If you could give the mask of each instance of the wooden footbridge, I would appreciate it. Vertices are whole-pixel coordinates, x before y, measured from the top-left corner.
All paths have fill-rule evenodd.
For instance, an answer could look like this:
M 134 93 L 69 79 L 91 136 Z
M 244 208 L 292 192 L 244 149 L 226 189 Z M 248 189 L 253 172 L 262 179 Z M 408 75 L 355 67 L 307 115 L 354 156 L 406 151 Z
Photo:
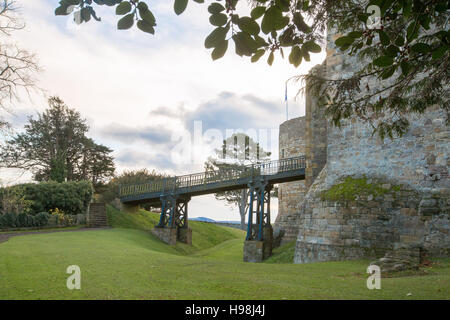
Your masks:
M 163 178 L 145 183 L 129 185 L 121 185 L 119 191 L 121 202 L 128 205 L 138 205 L 144 203 L 150 203 L 155 206 L 161 206 L 161 216 L 157 228 L 182 229 L 188 229 L 188 203 L 191 197 L 227 191 L 249 188 L 250 194 L 247 234 L 246 240 L 264 240 L 265 235 L 264 229 L 270 225 L 270 192 L 275 184 L 305 179 L 306 162 L 304 156 L 289 158 L 241 167 L 237 167 L 167 178 Z

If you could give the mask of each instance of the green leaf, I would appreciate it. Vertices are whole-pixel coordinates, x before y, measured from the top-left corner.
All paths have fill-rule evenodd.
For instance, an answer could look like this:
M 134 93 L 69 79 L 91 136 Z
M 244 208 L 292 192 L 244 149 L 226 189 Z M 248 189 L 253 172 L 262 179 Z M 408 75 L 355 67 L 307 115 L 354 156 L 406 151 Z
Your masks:
M 261 23 L 261 28 L 263 32 L 263 33 L 267 34 L 273 31 L 276 31 L 278 26 L 283 19 L 282 11 L 277 7 L 275 6 L 271 6 L 265 13 Z
M 403 60 L 400 64 L 402 72 L 403 75 L 406 76 L 409 74 L 410 69 L 410 65 L 407 61 Z
M 386 50 L 387 55 L 394 57 L 396 57 L 400 51 L 398 47 L 394 45 L 389 45 L 386 49 Z
M 379 38 L 380 36 L 380 41 L 382 44 L 382 45 L 386 46 L 390 44 L 390 39 L 388 35 L 382 30 L 378 30 Z
M 419 24 L 414 21 L 412 21 L 408 27 L 407 30 L 407 40 L 410 42 L 418 37 L 420 26 L 420 24 Z
M 310 52 L 316 53 L 320 53 L 321 51 L 321 47 L 313 41 L 311 40 L 304 43 L 303 47 Z
M 403 35 L 399 35 L 395 41 L 395 44 L 398 46 L 403 46 L 405 42 L 404 36 Z
M 188 3 L 188 0 L 175 0 L 174 5 L 174 10 L 177 15 L 179 15 L 183 13 L 187 7 Z
M 218 44 L 212 52 L 211 55 L 213 60 L 216 60 L 222 58 L 225 54 L 227 50 L 228 46 L 228 40 L 224 40 Z
M 267 9 L 263 6 L 257 6 L 259 7 L 255 7 L 251 12 L 250 16 L 255 20 L 259 19 L 265 12 L 266 10 Z
M 270 66 L 272 66 L 274 59 L 274 52 L 272 51 L 269 56 L 267 62 Z
M 226 24 L 228 20 L 228 16 L 222 13 L 218 13 L 210 16 L 209 20 L 212 25 L 217 26 L 222 26 Z
M 389 56 L 385 55 L 387 56 L 383 56 L 379 57 L 373 61 L 373 64 L 379 67 L 386 67 L 392 65 L 394 61 L 393 57 Z
M 148 6 L 143 2 L 139 2 L 138 7 L 139 13 L 141 18 L 148 24 L 152 26 L 156 26 L 156 20 L 153 14 L 148 8 Z
M 258 49 L 255 53 L 251 58 L 251 62 L 254 63 L 258 61 L 265 53 L 265 50 L 263 49 Z
M 259 26 L 252 18 L 248 17 L 243 17 L 239 19 L 239 21 L 238 25 L 241 30 L 248 33 L 252 35 L 256 35 L 260 32 L 260 28 Z
M 291 50 L 291 52 L 289 56 L 289 62 L 295 66 L 296 67 L 297 67 L 301 64 L 302 58 L 302 54 L 300 49 L 298 46 L 294 46 Z
M 66 5 L 62 5 L 58 7 L 55 10 L 55 15 L 58 16 L 64 16 L 69 14 L 68 10 L 68 6 Z
M 424 43 L 417 43 L 413 45 L 412 44 L 411 49 L 413 52 L 425 54 L 430 52 L 431 51 L 431 47 L 428 44 Z
M 288 12 L 289 11 L 290 1 L 291 0 L 275 0 L 275 4 L 284 12 Z
M 208 12 L 212 14 L 216 14 L 221 12 L 225 10 L 225 7 L 221 4 L 216 2 L 211 4 L 210 4 L 208 8 Z
M 236 51 L 237 55 L 243 56 L 241 55 L 250 56 L 257 51 L 258 45 L 254 39 L 247 33 L 243 32 L 239 32 L 232 36 L 235 43 Z
M 116 15 L 122 15 L 126 14 L 130 12 L 132 8 L 131 3 L 127 1 L 122 1 L 116 8 Z
M 81 1 L 82 0 L 65 0 L 63 1 L 69 5 L 79 5 Z
M 82 21 L 89 22 L 91 18 L 91 14 L 88 8 L 87 7 L 83 7 L 85 8 L 82 8 L 80 13 L 81 15 Z
M 258 48 L 261 47 L 268 46 L 268 43 L 261 37 L 257 35 L 255 35 L 254 38 L 257 44 Z
M 406 19 L 409 18 L 410 14 L 411 14 L 412 4 L 413 1 L 411 0 L 407 0 L 403 1 L 403 6 L 402 13 L 403 15 Z
M 390 78 L 394 73 L 397 68 L 397 66 L 393 66 L 387 69 L 382 72 L 381 77 L 383 80 L 386 79 Z
M 309 33 L 311 32 L 311 28 L 306 24 L 302 15 L 299 12 L 295 12 L 293 17 L 293 21 L 298 30 L 304 33 Z
M 129 29 L 133 26 L 134 22 L 134 15 L 133 13 L 129 13 L 131 14 L 126 15 L 118 21 L 117 28 L 120 30 L 125 30 Z
M 301 51 L 302 55 L 305 60 L 305 61 L 309 62 L 310 60 L 310 55 L 307 49 L 303 46 L 301 49 Z
M 217 46 L 223 41 L 224 41 L 227 34 L 229 30 L 229 27 L 219 27 L 215 29 L 206 37 L 205 42 L 205 46 L 207 49 L 216 47 Z
M 335 41 L 336 46 L 340 47 L 347 46 L 351 45 L 354 41 L 355 39 L 351 37 L 347 36 L 343 36 L 339 38 Z
M 450 47 L 446 45 L 442 45 L 433 51 L 432 55 L 432 59 L 434 60 L 442 58 L 445 55 L 449 48 Z
M 152 25 L 148 23 L 144 20 L 139 20 L 137 23 L 137 27 L 142 31 L 147 33 L 154 34 L 155 31 Z
M 352 31 L 354 32 L 350 32 L 348 35 L 349 37 L 354 38 L 356 39 L 361 37 L 363 34 L 363 32 L 359 31 Z

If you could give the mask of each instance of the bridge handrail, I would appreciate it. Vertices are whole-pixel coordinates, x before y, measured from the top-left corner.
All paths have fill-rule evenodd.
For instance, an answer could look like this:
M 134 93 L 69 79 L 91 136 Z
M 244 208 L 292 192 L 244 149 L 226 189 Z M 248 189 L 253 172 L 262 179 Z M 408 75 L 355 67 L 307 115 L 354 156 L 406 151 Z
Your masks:
M 269 175 L 306 168 L 306 163 L 304 155 L 298 157 L 286 158 L 267 162 L 239 167 L 207 171 L 204 172 L 159 179 L 137 184 L 119 185 L 119 197 L 124 197 L 141 194 L 157 192 L 174 191 L 180 188 L 188 188 L 197 187 L 213 183 L 223 183 L 235 181 L 239 179 Z

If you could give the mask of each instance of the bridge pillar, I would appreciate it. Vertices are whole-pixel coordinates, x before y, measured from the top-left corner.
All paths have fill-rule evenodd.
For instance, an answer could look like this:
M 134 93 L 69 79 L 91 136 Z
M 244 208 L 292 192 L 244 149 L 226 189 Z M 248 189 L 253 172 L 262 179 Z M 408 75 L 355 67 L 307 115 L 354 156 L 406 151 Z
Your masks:
M 181 196 L 170 194 L 172 195 L 165 195 L 161 196 L 161 212 L 159 224 L 152 230 L 152 234 L 153 234 L 166 243 L 173 245 L 178 241 L 191 245 L 192 243 L 192 231 L 188 226 L 188 202 L 190 201 L 190 197 L 179 197 Z
M 247 234 L 244 246 L 244 262 L 261 262 L 272 255 L 273 235 L 273 231 L 270 218 L 270 193 L 273 187 L 274 186 L 263 180 L 259 180 L 261 181 L 249 182 L 250 196 L 249 211 L 248 215 Z

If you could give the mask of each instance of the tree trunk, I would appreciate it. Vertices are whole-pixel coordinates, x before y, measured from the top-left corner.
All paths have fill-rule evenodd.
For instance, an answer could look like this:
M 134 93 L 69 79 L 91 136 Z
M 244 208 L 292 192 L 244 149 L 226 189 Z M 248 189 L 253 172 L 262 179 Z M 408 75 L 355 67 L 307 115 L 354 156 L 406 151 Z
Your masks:
M 245 230 L 245 222 L 247 203 L 248 195 L 248 191 L 247 189 L 243 189 L 241 192 L 241 197 L 239 205 L 239 208 L 241 220 L 241 224 L 240 226 L 242 230 Z

